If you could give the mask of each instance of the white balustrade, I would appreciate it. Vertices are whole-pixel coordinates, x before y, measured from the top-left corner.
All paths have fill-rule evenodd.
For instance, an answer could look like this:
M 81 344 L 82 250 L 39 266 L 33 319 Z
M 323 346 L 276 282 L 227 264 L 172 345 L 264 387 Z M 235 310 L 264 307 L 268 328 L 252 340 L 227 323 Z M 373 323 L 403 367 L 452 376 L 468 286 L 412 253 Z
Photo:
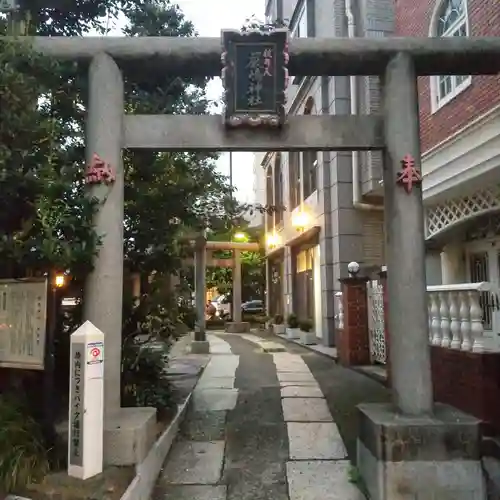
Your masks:
M 492 318 L 496 309 L 494 305 L 499 303 L 500 289 L 488 281 L 478 283 L 465 283 L 449 285 L 431 286 L 427 287 L 428 299 L 429 331 L 429 343 L 435 346 L 465 351 L 470 351 L 479 353 L 491 350 L 486 341 L 483 317 L 484 313 L 481 302 L 481 296 L 490 298 L 486 302 L 488 318 Z M 344 329 L 344 314 L 342 296 L 342 292 L 337 292 L 335 296 L 337 313 L 335 317 L 337 329 Z
M 480 300 L 481 294 L 497 296 L 499 291 L 494 285 L 488 282 L 466 283 L 450 285 L 431 286 L 427 287 L 429 315 L 429 341 L 433 345 L 465 351 L 482 352 L 486 350 L 484 333 L 483 314 Z M 497 302 L 489 300 L 488 305 Z M 493 315 L 493 309 L 488 313 Z
M 338 292 L 335 294 L 336 300 L 336 307 L 338 312 L 335 315 L 336 324 L 336 328 L 340 330 L 344 328 L 344 312 L 343 303 L 342 292 Z

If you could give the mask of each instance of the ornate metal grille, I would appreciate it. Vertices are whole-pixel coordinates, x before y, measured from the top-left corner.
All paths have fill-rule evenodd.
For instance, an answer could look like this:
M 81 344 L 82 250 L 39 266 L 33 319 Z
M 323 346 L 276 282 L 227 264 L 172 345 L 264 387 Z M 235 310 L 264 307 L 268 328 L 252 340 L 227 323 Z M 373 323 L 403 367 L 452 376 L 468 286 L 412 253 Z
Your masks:
M 367 283 L 368 309 L 369 332 L 370 338 L 370 351 L 372 362 L 386 364 L 385 320 L 384 322 L 384 307 L 383 286 L 378 280 L 374 280 Z

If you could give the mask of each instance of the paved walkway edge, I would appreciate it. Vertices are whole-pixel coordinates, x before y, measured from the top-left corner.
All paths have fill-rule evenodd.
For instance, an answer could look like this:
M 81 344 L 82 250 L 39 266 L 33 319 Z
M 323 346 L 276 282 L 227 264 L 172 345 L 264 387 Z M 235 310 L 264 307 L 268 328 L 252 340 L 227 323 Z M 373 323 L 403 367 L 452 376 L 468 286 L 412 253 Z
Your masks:
M 278 338 L 286 341 L 290 343 L 293 343 L 323 356 L 327 357 L 336 361 L 338 360 L 338 356 L 325 352 L 319 348 L 318 349 L 318 344 L 306 344 L 302 343 L 299 339 L 295 339 L 289 338 L 284 334 L 277 334 L 273 332 L 272 335 Z
M 365 376 L 390 388 L 390 385 L 387 379 L 387 374 L 385 370 L 382 374 L 380 370 L 374 371 L 372 364 L 367 366 L 352 366 L 346 367 Z M 324 351 L 316 344 L 304 344 L 298 339 L 292 339 L 287 337 L 286 334 L 277 334 L 272 331 L 272 335 L 287 342 L 295 344 L 333 360 L 338 363 L 339 363 L 338 355 L 333 355 Z
M 151 496 L 166 457 L 179 430 L 180 425 L 184 419 L 194 390 L 193 389 L 184 402 L 179 406 L 176 414 L 167 428 L 154 444 L 144 461 L 140 464 L 136 466 L 136 475 L 123 495 L 120 500 L 149 500 Z

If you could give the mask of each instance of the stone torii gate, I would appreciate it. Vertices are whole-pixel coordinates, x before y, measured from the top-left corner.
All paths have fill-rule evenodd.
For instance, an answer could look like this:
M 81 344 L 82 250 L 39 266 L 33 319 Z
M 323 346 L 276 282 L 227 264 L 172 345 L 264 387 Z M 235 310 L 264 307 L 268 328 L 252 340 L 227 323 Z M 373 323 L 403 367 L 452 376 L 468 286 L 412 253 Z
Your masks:
M 194 258 L 195 270 L 195 299 L 197 318 L 195 329 L 195 338 L 191 345 L 191 352 L 201 354 L 209 352 L 209 344 L 206 339 L 205 302 L 207 257 L 207 253 L 219 250 L 230 250 L 234 253 L 231 265 L 233 269 L 233 302 L 232 306 L 233 314 L 232 322 L 227 325 L 227 332 L 242 333 L 248 331 L 249 327 L 247 323 L 242 322 L 241 306 L 242 302 L 242 284 L 241 251 L 259 251 L 259 244 L 251 242 L 229 242 L 207 241 L 204 236 L 198 236 L 195 240 L 195 254 Z
M 389 303 L 388 326 L 390 334 L 393 405 L 361 405 L 358 447 L 358 465 L 373 499 L 432 498 L 481 499 L 485 497 L 478 455 L 478 421 L 447 407 L 433 404 L 433 399 L 427 331 L 428 325 L 425 288 L 424 216 L 420 180 L 420 152 L 417 76 L 455 74 L 497 74 L 500 70 L 500 39 L 449 38 L 405 39 L 293 39 L 289 44 L 289 70 L 292 75 L 326 76 L 377 75 L 382 77 L 383 114 L 379 116 L 290 116 L 285 125 L 274 130 L 255 128 L 251 131 L 238 128 L 227 130 L 218 116 L 125 115 L 122 73 L 120 69 L 147 60 L 177 76 L 220 76 L 222 45 L 219 39 L 54 37 L 33 39 L 34 49 L 59 59 L 89 61 L 89 96 L 86 149 L 89 163 L 95 153 L 115 169 L 116 181 L 109 191 L 102 185 L 93 186 L 94 195 L 107 198 L 96 218 L 97 230 L 104 235 L 103 244 L 86 288 L 84 315 L 106 334 L 105 382 L 106 441 L 107 462 L 124 463 L 120 445 L 124 438 L 145 441 L 148 418 L 129 417 L 120 406 L 120 368 L 123 262 L 123 171 L 121 153 L 122 148 L 142 148 L 177 151 L 293 151 L 316 150 L 328 151 L 383 150 Z M 397 178 L 406 185 L 398 187 Z

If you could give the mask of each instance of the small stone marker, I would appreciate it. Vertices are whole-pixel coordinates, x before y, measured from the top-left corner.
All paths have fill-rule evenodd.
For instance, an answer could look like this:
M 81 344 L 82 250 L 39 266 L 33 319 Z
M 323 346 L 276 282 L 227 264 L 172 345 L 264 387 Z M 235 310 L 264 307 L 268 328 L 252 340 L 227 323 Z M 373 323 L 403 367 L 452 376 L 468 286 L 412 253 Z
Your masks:
M 104 334 L 88 320 L 71 335 L 70 362 L 70 391 L 68 441 L 68 475 L 84 480 L 101 473 L 103 469 L 104 386 Z

